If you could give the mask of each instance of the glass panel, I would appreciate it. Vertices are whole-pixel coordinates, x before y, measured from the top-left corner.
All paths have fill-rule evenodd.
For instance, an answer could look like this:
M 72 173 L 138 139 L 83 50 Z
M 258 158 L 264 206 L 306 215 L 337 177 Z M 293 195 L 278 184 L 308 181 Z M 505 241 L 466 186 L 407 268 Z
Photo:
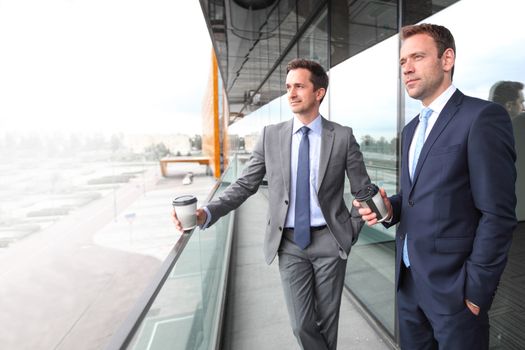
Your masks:
M 307 20 L 313 15 L 317 15 L 320 11 L 315 13 L 316 8 L 324 1 L 314 0 L 296 0 L 297 5 L 296 9 L 297 17 L 297 22 L 299 28 L 304 25 Z
M 227 66 L 226 84 L 230 106 L 230 110 L 233 114 L 242 112 L 246 114 L 250 112 L 251 107 L 244 111 L 245 106 L 252 106 L 252 98 L 266 76 L 269 57 L 279 55 L 275 52 L 271 53 L 267 51 L 276 47 L 268 45 L 267 40 L 275 35 L 276 28 L 275 13 L 275 1 L 262 1 L 256 6 L 246 1 L 233 1 L 229 0 L 226 15 L 227 52 L 218 52 L 218 59 Z M 267 20 L 272 17 L 272 21 Z
M 397 33 L 397 21 L 398 1 L 392 0 L 388 1 L 366 0 L 336 0 L 331 2 L 331 14 L 332 18 L 331 27 L 331 48 L 332 52 L 331 65 L 334 66 L 348 58 L 388 38 Z
M 203 231 L 196 229 L 152 305 L 128 347 L 135 350 L 144 349 L 152 350 L 175 349 L 209 349 L 215 340 L 219 307 L 222 302 L 223 275 L 228 258 L 226 245 L 229 241 L 230 213 L 220 219 L 211 227 Z M 219 195 L 229 184 L 235 176 L 236 166 L 232 165 L 224 176 L 224 181 L 215 196 Z
M 407 25 L 416 23 L 440 11 L 457 2 L 458 0 L 406 0 L 402 1 L 403 7 L 403 15 L 402 19 L 403 25 Z
M 225 7 L 224 0 L 200 0 L 203 11 L 205 15 L 208 19 L 214 46 L 217 52 L 219 68 L 225 79 L 227 80 L 228 76 L 227 65 L 227 60 L 223 58 L 227 57 L 227 50 L 228 48 L 226 40 L 226 26 Z
M 312 59 L 320 63 L 326 69 L 328 62 L 328 35 L 327 12 L 326 8 L 318 16 L 300 39 L 298 45 L 298 57 L 303 58 Z
M 424 22 L 437 23 L 448 27 L 455 38 L 457 50 L 456 65 L 454 76 L 454 85 L 465 94 L 484 99 L 494 98 L 494 87 L 502 81 L 511 81 L 525 83 L 525 45 L 525 32 L 522 27 L 522 14 L 525 9 L 521 2 L 503 0 L 496 3 L 488 3 L 471 0 L 463 0 L 428 18 Z M 525 288 L 519 287 L 523 277 L 523 258 L 525 243 L 523 232 L 523 223 L 521 223 L 514 236 L 507 265 L 490 312 L 490 349 L 522 349 L 525 342 L 525 320 L 522 313 L 521 307 L 525 294 Z M 524 205 L 525 192 L 523 186 L 525 181 L 524 164 L 525 150 L 523 141 L 525 117 L 523 113 L 513 112 L 510 107 L 514 106 L 519 107 L 519 101 L 514 99 L 507 107 L 512 118 L 516 140 L 518 178 L 517 183 L 517 196 L 518 200 L 517 215 L 520 220 L 525 220 Z M 408 123 L 419 111 L 421 104 L 406 95 L 405 100 L 406 110 L 404 115 Z M 476 16 L 471 15 L 475 12 Z
M 280 51 L 281 53 L 289 46 L 292 39 L 296 34 L 299 28 L 298 23 L 297 14 L 295 10 L 296 6 L 296 0 L 284 0 L 279 2 L 279 17 L 281 22 L 279 27 L 280 45 Z
M 210 20 L 215 43 L 215 47 L 223 75 L 228 96 L 231 115 L 238 115 L 242 117 L 254 111 L 276 94 L 272 90 L 265 100 L 260 100 L 259 90 L 271 69 L 296 35 L 302 26 L 308 22 L 325 2 L 311 0 L 298 2 L 293 0 L 277 1 L 273 0 L 253 2 L 249 1 L 235 1 L 229 0 L 224 14 L 223 1 L 213 2 L 203 2 L 210 16 L 216 16 Z M 311 47 L 306 46 L 307 53 L 314 55 L 314 51 Z M 326 33 L 326 23 L 322 23 L 324 33 Z M 314 34 L 315 39 L 319 40 L 320 34 Z M 294 56 L 303 55 L 296 52 Z M 227 45 L 224 44 L 227 39 Z
M 280 23 L 280 14 L 279 7 L 275 7 L 268 15 L 267 22 L 263 30 L 267 33 L 268 51 L 268 66 L 271 67 L 276 61 L 280 54 L 280 37 L 279 33 L 280 29 L 279 25 Z
M 392 195 L 397 191 L 397 157 L 396 153 L 397 135 L 396 117 L 397 113 L 397 98 L 396 94 L 398 78 L 398 37 L 394 36 L 350 58 L 330 70 L 330 118 L 338 123 L 352 127 L 356 138 L 360 145 L 371 180 Z M 380 224 L 370 228 L 365 225 L 357 243 L 352 249 L 348 261 L 346 284 L 351 290 L 368 309 L 385 327 L 393 336 L 394 332 L 394 259 L 395 253 L 394 228 L 387 230 Z M 345 191 L 347 206 L 351 206 L 352 197 L 347 183 Z
M 239 161 L 247 160 L 253 149 L 262 129 L 268 122 L 267 110 L 268 106 L 264 106 L 256 111 L 251 113 L 246 117 L 239 121 L 229 127 L 228 131 L 234 138 L 238 138 L 240 141 L 240 147 L 236 151 L 239 156 Z
M 271 91 L 270 100 L 273 101 L 269 103 L 270 112 L 269 110 L 270 118 L 270 122 L 274 124 L 286 118 L 286 112 L 284 116 L 280 115 L 284 112 L 280 108 L 280 104 L 279 99 L 286 93 L 285 82 L 285 77 L 281 75 L 280 68 L 278 67 L 272 74 L 269 79 L 270 91 Z

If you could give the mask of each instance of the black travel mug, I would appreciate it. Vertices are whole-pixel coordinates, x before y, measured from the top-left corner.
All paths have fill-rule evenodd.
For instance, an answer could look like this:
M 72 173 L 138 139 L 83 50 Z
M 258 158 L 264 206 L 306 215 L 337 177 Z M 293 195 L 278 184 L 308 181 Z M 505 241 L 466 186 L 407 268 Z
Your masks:
M 370 208 L 376 215 L 378 222 L 382 222 L 386 219 L 388 215 L 388 211 L 386 207 L 377 185 L 373 184 L 370 184 L 358 191 L 355 198 L 360 203 L 363 208 Z

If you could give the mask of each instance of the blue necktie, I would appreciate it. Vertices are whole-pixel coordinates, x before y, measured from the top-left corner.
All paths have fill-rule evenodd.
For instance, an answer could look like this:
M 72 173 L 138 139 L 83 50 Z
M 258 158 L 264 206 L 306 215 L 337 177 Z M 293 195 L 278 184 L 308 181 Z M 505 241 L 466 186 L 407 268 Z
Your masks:
M 432 113 L 432 109 L 428 108 L 424 108 L 421 112 L 419 117 L 420 121 L 415 147 L 413 160 L 411 169 L 410 174 L 411 178 L 413 179 L 418 160 L 420 154 L 425 141 L 425 135 L 428 123 L 428 120 Z M 408 234 L 406 234 L 405 237 L 403 249 L 403 261 L 406 267 L 410 266 L 407 243 L 408 238 Z
M 304 126 L 299 130 L 302 132 L 302 136 L 298 153 L 297 176 L 296 185 L 295 208 L 294 233 L 294 241 L 301 249 L 305 249 L 309 245 L 311 240 L 310 235 L 310 182 L 309 141 L 308 134 L 310 130 L 308 127 Z
M 432 113 L 432 109 L 428 108 L 424 108 L 421 112 L 419 117 L 420 121 L 415 147 L 414 154 L 411 171 L 411 178 L 413 178 L 418 161 L 418 159 L 425 141 L 425 135 L 428 123 L 428 120 Z

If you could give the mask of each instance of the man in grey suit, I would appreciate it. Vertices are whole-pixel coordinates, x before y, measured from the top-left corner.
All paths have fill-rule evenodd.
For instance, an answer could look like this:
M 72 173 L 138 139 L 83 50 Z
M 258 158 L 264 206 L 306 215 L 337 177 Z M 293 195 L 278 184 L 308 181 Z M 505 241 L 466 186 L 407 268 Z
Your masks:
M 349 177 L 351 190 L 353 194 L 370 183 L 359 147 L 351 129 L 324 119 L 319 113 L 319 106 L 325 96 L 328 85 L 328 77 L 325 71 L 318 63 L 303 59 L 295 59 L 288 64 L 286 83 L 288 101 L 295 117 L 291 120 L 264 128 L 249 161 L 240 178 L 222 193 L 220 197 L 197 211 L 197 219 L 200 226 L 204 228 L 214 223 L 221 217 L 240 206 L 247 198 L 256 192 L 265 175 L 268 181 L 269 203 L 269 213 L 264 242 L 265 261 L 270 264 L 278 253 L 280 274 L 286 302 L 294 334 L 302 349 L 322 350 L 336 348 L 340 304 L 346 267 L 346 260 L 352 245 L 356 242 L 363 223 L 356 209 L 348 210 L 343 198 L 345 174 Z M 182 228 L 174 213 L 176 228 Z

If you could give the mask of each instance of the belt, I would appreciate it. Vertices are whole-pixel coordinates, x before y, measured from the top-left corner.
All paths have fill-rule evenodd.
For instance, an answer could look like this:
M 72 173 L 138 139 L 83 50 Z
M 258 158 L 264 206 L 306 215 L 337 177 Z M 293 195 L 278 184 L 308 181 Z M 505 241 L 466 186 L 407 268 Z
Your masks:
M 327 227 L 327 225 L 323 225 L 319 226 L 311 226 L 310 228 L 310 232 L 314 232 L 326 229 Z M 285 227 L 284 230 L 293 231 L 294 229 L 295 228 Z

